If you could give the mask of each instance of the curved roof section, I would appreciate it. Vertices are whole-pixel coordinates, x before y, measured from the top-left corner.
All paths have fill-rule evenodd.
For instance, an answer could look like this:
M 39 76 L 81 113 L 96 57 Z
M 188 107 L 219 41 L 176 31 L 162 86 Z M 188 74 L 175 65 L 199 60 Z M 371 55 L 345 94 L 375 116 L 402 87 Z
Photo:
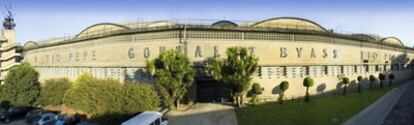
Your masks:
M 164 21 L 156 21 L 154 22 L 153 22 L 147 25 L 146 27 L 150 27 L 148 28 L 153 27 L 157 27 L 172 26 L 176 25 L 178 24 L 174 22 Z
M 381 41 L 382 43 L 387 44 L 394 45 L 403 46 L 405 45 L 401 42 L 402 41 L 395 37 L 385 37 L 387 38 L 383 38 Z
M 86 36 L 97 35 L 113 31 L 120 30 L 124 30 L 129 29 L 128 27 L 123 25 L 112 23 L 100 23 L 98 24 L 97 24 L 90 26 L 86 28 L 78 34 L 77 33 L 76 37 L 82 37 Z
M 28 49 L 37 47 L 38 45 L 39 44 L 33 41 L 29 41 L 27 42 L 23 45 L 24 50 L 25 49 Z
M 227 20 L 220 20 L 222 21 L 218 21 L 212 24 L 212 26 L 221 27 L 235 27 L 239 26 L 235 23 Z
M 379 41 L 379 36 L 372 35 L 366 34 L 351 34 L 352 37 L 360 38 L 373 41 Z
M 327 32 L 327 30 L 318 24 L 312 21 L 306 19 L 294 17 L 276 17 L 278 18 L 273 18 L 261 21 L 253 24 L 252 27 L 258 27 L 277 28 L 288 29 L 297 30 L 316 31 L 323 32 Z

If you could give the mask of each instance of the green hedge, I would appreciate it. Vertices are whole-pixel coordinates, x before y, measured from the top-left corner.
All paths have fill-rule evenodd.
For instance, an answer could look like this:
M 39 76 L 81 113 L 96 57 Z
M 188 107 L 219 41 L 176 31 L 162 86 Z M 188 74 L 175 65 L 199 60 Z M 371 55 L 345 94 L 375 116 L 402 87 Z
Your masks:
M 146 84 L 141 84 L 129 82 L 122 84 L 115 80 L 109 79 L 100 79 L 94 78 L 88 74 L 82 74 L 74 83 L 71 87 L 66 93 L 64 100 L 65 105 L 71 108 L 84 112 L 88 113 L 94 117 L 95 119 L 99 119 L 99 122 L 106 124 L 118 124 L 122 121 L 126 120 L 125 117 L 140 112 L 151 110 L 156 110 L 160 104 L 160 100 L 158 94 L 154 89 L 152 85 Z
M 42 87 L 41 88 L 40 95 L 38 99 L 38 104 L 45 106 L 50 105 L 55 105 L 53 106 L 60 105 L 63 103 L 63 99 L 64 95 L 71 85 L 72 84 L 70 80 L 66 78 L 55 78 L 53 79 L 45 80 L 45 81 Z

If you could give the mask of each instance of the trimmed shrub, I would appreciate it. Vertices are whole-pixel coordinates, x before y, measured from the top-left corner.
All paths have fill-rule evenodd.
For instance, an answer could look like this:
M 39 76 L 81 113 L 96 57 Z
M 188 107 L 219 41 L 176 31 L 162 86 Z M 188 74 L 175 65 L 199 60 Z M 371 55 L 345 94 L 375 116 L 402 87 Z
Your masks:
M 306 88 L 305 101 L 306 102 L 310 102 L 310 100 L 309 87 L 312 87 L 314 82 L 312 78 L 310 77 L 306 77 L 303 82 L 303 86 L 307 87 Z
M 389 83 L 389 87 L 391 87 L 392 83 L 392 82 L 395 78 L 395 75 L 393 74 L 389 74 L 389 79 L 390 79 Z
M 369 77 L 370 83 L 370 90 L 374 89 L 373 88 L 374 83 L 377 79 L 374 75 L 370 75 Z
M 26 63 L 22 63 L 22 64 L 14 67 L 10 69 L 6 76 L 4 85 L 1 86 L 1 100 L 9 103 L 14 106 L 33 106 L 35 102 L 37 97 L 39 96 L 40 86 L 39 81 L 38 83 L 39 74 L 30 64 Z
M 359 93 L 362 93 L 362 83 L 363 77 L 361 76 L 359 76 L 357 77 L 358 85 L 357 89 Z
M 159 97 L 157 93 L 151 85 L 147 84 L 141 84 L 129 82 L 122 84 L 116 80 L 108 79 L 100 79 L 94 78 L 89 74 L 83 74 L 77 78 L 77 79 L 71 87 L 67 92 L 65 96 L 64 101 L 65 105 L 71 108 L 87 113 L 97 120 L 103 124 L 120 124 L 120 122 L 124 121 L 130 116 L 138 112 L 153 110 L 157 109 L 160 103 Z
M 38 103 L 41 105 L 45 106 L 49 105 L 53 105 L 55 106 L 63 104 L 63 99 L 64 95 L 66 92 L 70 87 L 72 83 L 71 82 L 68 78 L 53 78 L 55 79 L 50 79 L 46 80 L 41 88 L 40 95 L 38 99 Z
M 258 94 L 256 95 L 262 94 L 262 89 L 259 83 L 254 83 L 252 86 L 253 94 Z
M 257 97 L 258 97 L 258 95 L 262 94 L 262 88 L 259 83 L 254 83 L 252 86 L 252 93 L 253 95 L 251 101 L 254 105 L 255 104 L 259 101 Z
M 289 87 L 289 83 L 287 81 L 283 81 L 280 83 L 280 87 L 281 91 L 278 101 L 279 99 L 279 104 L 283 104 L 284 102 L 283 97 L 284 99 L 284 93 Z
M 378 77 L 380 81 L 380 88 L 383 88 L 383 83 L 385 79 L 386 76 L 382 73 L 380 73 Z
M 344 91 L 343 89 L 343 95 L 346 95 L 347 93 L 347 85 L 348 85 L 350 81 L 349 78 L 345 77 L 344 78 L 343 76 L 342 81 L 344 85 L 344 89 L 343 87 Z

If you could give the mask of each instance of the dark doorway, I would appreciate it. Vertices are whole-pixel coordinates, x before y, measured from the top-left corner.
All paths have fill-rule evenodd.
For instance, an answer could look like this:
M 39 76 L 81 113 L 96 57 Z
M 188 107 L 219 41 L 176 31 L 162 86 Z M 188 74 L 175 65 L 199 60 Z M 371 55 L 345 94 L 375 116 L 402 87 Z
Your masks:
M 198 81 L 197 84 L 197 98 L 198 102 L 208 102 L 219 103 L 230 102 L 231 100 L 230 92 L 223 83 L 220 83 L 216 81 Z

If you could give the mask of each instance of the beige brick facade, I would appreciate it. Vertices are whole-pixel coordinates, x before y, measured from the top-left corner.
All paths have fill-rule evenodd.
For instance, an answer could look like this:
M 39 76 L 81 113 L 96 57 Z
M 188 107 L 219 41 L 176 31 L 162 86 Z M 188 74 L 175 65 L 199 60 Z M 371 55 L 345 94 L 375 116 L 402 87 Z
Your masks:
M 113 78 L 122 81 L 126 79 L 136 80 L 142 82 L 149 82 L 149 77 L 145 72 L 145 61 L 156 58 L 160 52 L 169 49 L 178 49 L 185 53 L 195 63 L 202 62 L 211 57 L 225 57 L 226 48 L 233 46 L 243 46 L 248 48 L 250 52 L 258 57 L 260 67 L 253 77 L 253 81 L 261 84 L 264 88 L 264 92 L 260 97 L 271 100 L 277 98 L 279 90 L 277 88 L 281 81 L 289 81 L 290 87 L 285 94 L 287 98 L 305 95 L 305 89 L 302 85 L 303 79 L 308 76 L 314 78 L 315 84 L 310 90 L 312 94 L 316 94 L 336 90 L 339 86 L 342 77 L 349 77 L 351 81 L 355 82 L 356 77 L 360 75 L 365 78 L 371 75 L 378 76 L 380 72 L 396 74 L 398 80 L 404 80 L 412 77 L 414 68 L 411 62 L 414 57 L 414 49 L 399 45 L 398 39 L 390 39 L 371 41 L 354 37 L 350 35 L 336 34 L 314 26 L 308 31 L 304 28 L 288 30 L 274 27 L 264 28 L 257 24 L 252 27 L 225 27 L 180 25 L 168 23 L 170 25 L 137 29 L 112 25 L 107 27 L 115 27 L 116 30 L 96 30 L 106 26 L 92 27 L 94 33 L 85 34 L 88 28 L 76 37 L 55 43 L 27 43 L 23 54 L 24 60 L 34 66 L 40 73 L 41 80 L 57 77 L 66 77 L 74 79 L 82 72 L 90 72 L 93 76 L 101 78 Z M 271 21 L 261 25 L 271 25 Z M 202 78 L 202 70 L 197 74 Z M 380 41 L 393 41 L 388 43 Z M 289 22 L 289 25 L 295 23 Z M 103 33 L 95 33 L 99 31 Z

